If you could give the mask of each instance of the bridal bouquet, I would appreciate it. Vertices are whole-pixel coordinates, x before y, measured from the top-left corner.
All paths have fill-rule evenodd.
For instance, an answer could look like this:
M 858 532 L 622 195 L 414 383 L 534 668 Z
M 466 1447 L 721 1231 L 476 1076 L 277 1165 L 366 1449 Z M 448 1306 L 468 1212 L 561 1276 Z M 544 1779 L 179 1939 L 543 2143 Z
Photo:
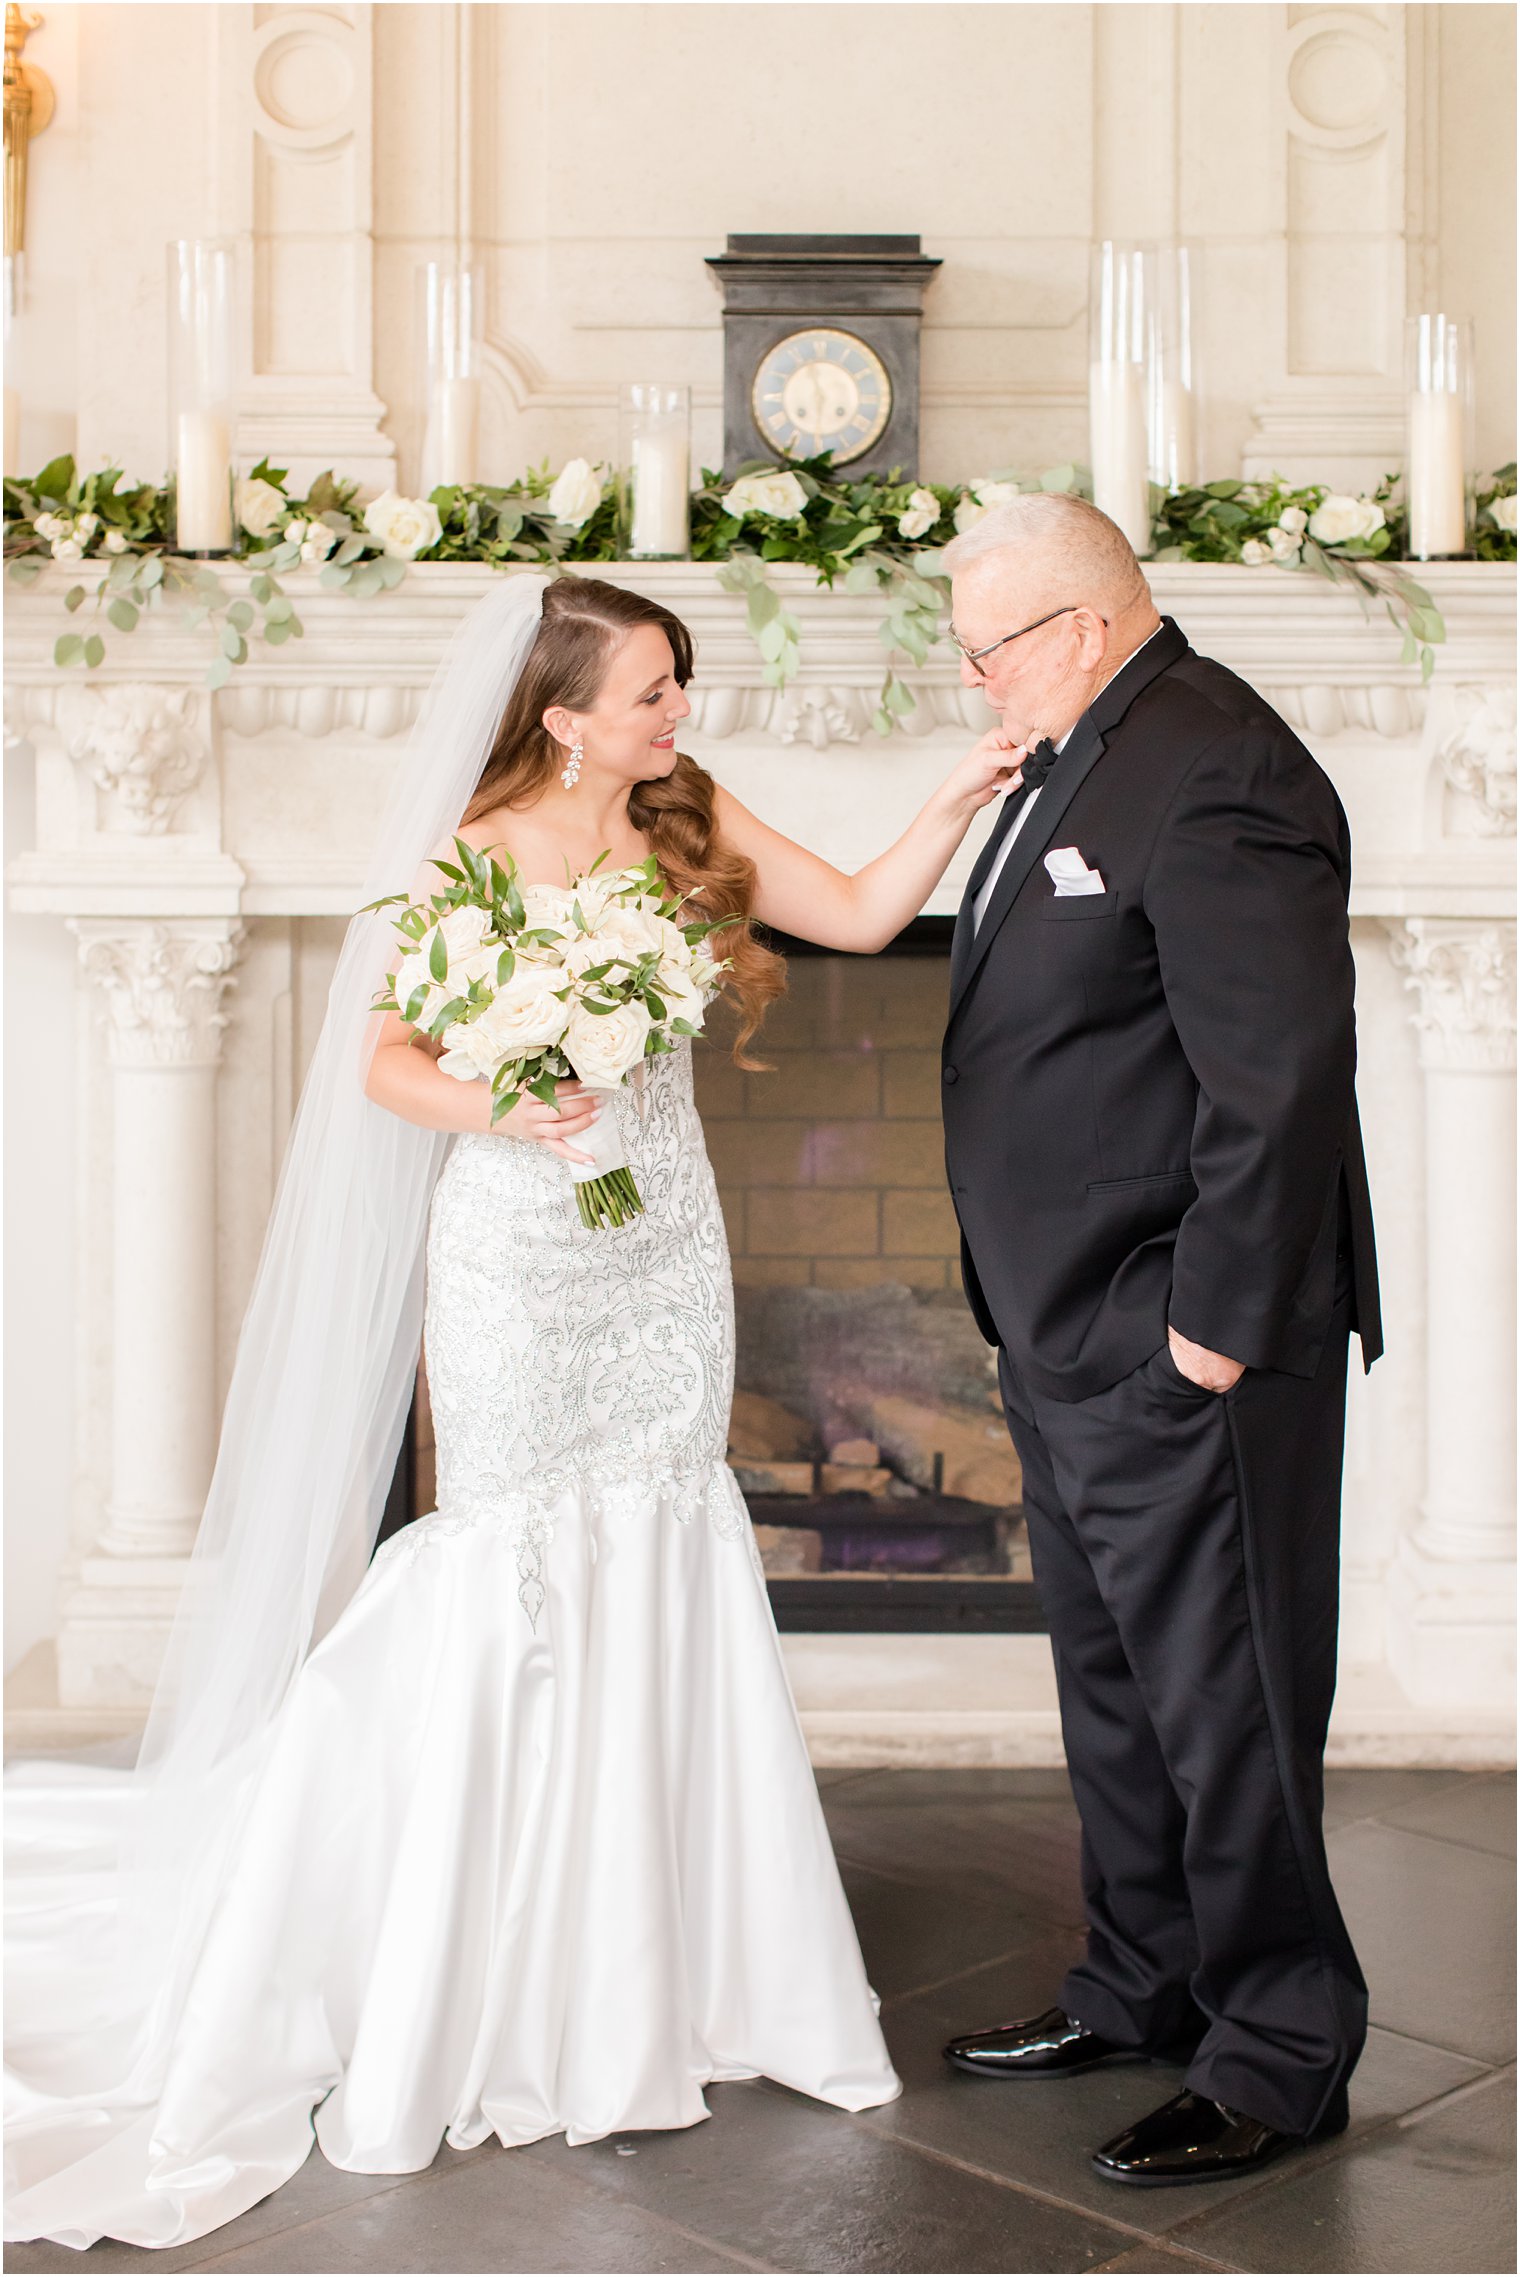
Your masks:
M 401 907 L 394 921 L 403 953 L 374 1009 L 394 1010 L 446 1046 L 436 1064 L 453 1078 L 490 1082 L 493 1126 L 526 1092 L 553 1105 L 558 1082 L 572 1077 L 609 1094 L 649 1057 L 672 1051 L 679 1037 L 699 1034 L 726 965 L 711 954 L 708 936 L 734 919 L 681 924 L 652 857 L 633 867 L 603 873 L 606 855 L 563 887 L 520 883 L 511 856 L 499 861 L 455 836 L 459 864 L 435 863 L 451 884 L 424 904 L 395 893 L 365 907 Z M 569 1165 L 586 1227 L 622 1226 L 643 1207 L 611 1114 L 604 1111 L 589 1135 L 577 1140 L 595 1156 L 590 1165 Z

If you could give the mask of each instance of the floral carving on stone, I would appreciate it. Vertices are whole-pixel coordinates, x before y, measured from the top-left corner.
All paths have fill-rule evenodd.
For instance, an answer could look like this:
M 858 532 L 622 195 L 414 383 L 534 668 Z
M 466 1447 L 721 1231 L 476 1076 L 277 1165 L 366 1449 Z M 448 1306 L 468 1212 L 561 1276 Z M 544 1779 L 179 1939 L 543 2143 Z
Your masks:
M 854 743 L 861 738 L 857 691 L 813 686 L 793 687 L 777 697 L 770 728 L 784 746 L 806 741 L 820 751 L 837 742 Z
M 1516 835 L 1516 690 L 1514 684 L 1455 684 L 1441 691 L 1431 707 L 1428 732 L 1431 755 L 1450 789 L 1466 801 L 1474 835 L 1493 837 Z
M 1393 961 L 1406 973 L 1405 985 L 1418 996 L 1413 1022 L 1420 1036 L 1422 1064 L 1434 1070 L 1507 1071 L 1516 1065 L 1516 932 L 1514 924 L 1416 918 L 1389 922 Z
M 79 940 L 80 967 L 99 985 L 106 1008 L 111 1061 L 126 1066 L 201 1066 L 217 1064 L 229 1016 L 220 1009 L 226 989 L 236 985 L 234 971 L 246 933 L 240 921 L 214 921 L 203 930 L 157 923 L 138 925 L 75 919 L 66 921 Z
M 200 779 L 207 754 L 195 728 L 197 698 L 193 690 L 146 684 L 120 683 L 101 691 L 67 737 L 68 754 L 87 769 L 91 781 L 108 796 L 111 828 L 133 834 L 158 835 L 169 833 L 177 809 Z

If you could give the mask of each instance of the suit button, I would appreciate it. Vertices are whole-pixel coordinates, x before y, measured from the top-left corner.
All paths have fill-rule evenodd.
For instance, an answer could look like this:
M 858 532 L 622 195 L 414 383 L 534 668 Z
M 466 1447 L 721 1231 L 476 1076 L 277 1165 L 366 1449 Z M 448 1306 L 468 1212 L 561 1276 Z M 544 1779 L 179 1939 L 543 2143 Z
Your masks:
M 954 1084 L 958 1079 L 958 1071 L 955 1066 L 947 1064 L 943 1069 L 943 1081 L 947 1084 Z

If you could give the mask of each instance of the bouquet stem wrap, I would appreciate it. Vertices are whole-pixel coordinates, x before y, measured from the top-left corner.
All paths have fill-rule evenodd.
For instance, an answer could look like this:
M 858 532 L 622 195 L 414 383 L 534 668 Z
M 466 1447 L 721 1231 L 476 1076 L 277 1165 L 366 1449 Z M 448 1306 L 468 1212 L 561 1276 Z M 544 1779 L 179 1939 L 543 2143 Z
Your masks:
M 569 1163 L 569 1171 L 577 1189 L 577 1202 L 582 1223 L 590 1229 L 626 1224 L 629 1218 L 642 1212 L 643 1204 L 627 1160 L 611 1088 L 586 1086 L 600 1099 L 599 1115 L 588 1131 L 577 1134 L 574 1141 L 576 1148 L 593 1156 L 588 1164 Z

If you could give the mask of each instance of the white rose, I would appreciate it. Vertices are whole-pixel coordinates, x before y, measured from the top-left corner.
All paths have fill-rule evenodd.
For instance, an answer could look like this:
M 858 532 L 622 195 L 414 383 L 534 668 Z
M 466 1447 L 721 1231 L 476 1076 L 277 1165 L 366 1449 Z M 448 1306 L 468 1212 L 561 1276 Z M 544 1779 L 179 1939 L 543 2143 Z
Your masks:
M 802 516 L 808 503 L 807 494 L 798 478 L 790 472 L 778 471 L 773 473 L 747 475 L 738 479 L 723 496 L 722 503 L 727 512 L 738 517 L 759 513 L 778 519 L 796 519 Z
M 1301 537 L 1308 525 L 1308 514 L 1299 506 L 1288 506 L 1280 515 L 1277 527 L 1297 537 Z
M 1258 539 L 1253 538 L 1243 541 L 1241 555 L 1242 562 L 1248 566 L 1259 566 L 1270 562 L 1273 557 L 1270 547 Z
M 112 528 L 107 531 L 103 542 L 104 548 L 109 554 L 118 555 L 129 550 L 130 542 L 126 534 L 118 529 Z
M 977 500 L 985 510 L 1008 503 L 1020 497 L 1021 491 L 1016 481 L 984 479 L 974 482 L 971 486 Z
M 384 554 L 395 558 L 412 559 L 421 551 L 436 544 L 441 534 L 441 522 L 436 507 L 429 502 L 406 498 L 388 489 L 371 501 L 364 511 L 364 526 L 368 532 L 379 540 Z
M 492 1002 L 471 1021 L 455 1023 L 444 1032 L 439 1068 L 462 1081 L 492 1076 L 501 1065 L 556 1044 L 564 1034 L 569 1007 L 555 992 L 559 977 L 553 968 L 519 961 L 509 981 L 498 990 Z
M 548 494 L 548 507 L 555 520 L 572 528 L 579 528 L 588 521 L 601 502 L 603 485 L 586 458 L 578 457 L 566 463 Z
M 35 516 L 33 526 L 37 533 L 49 541 L 68 536 L 73 525 L 68 517 L 56 515 L 50 512 L 43 512 Z
M 665 1004 L 668 1020 L 683 1019 L 696 1027 L 702 1027 L 705 1012 L 706 994 L 696 973 L 690 968 L 683 968 L 668 960 L 662 960 L 654 979 L 655 992 Z
M 940 506 L 935 494 L 923 488 L 916 488 L 911 494 L 907 507 L 899 517 L 897 525 L 899 536 L 911 541 L 923 537 L 932 529 L 939 518 Z
M 100 525 L 100 517 L 91 511 L 85 511 L 78 516 L 75 525 L 77 534 L 87 542 Z
M 1385 517 L 1382 508 L 1364 497 L 1332 493 L 1315 509 L 1308 521 L 1308 532 L 1319 544 L 1332 545 L 1354 539 L 1368 539 L 1383 525 Z
M 301 543 L 301 559 L 306 562 L 321 563 L 332 552 L 337 542 L 337 535 L 326 523 L 314 522 L 304 534 Z M 287 530 L 287 538 L 291 533 Z
M 1517 499 L 1515 493 L 1502 497 L 1497 497 L 1490 501 L 1487 510 L 1494 522 L 1500 529 L 1513 534 L 1517 527 Z
M 282 534 L 283 542 L 300 544 L 304 541 L 311 526 L 307 519 L 297 516 L 291 518 L 287 523 Z
M 62 561 L 75 561 L 83 558 L 84 548 L 78 540 L 70 535 L 53 539 L 50 550 L 53 558 Z
M 663 952 L 666 945 L 661 929 L 665 923 L 648 910 L 617 903 L 601 914 L 596 930 L 603 940 L 613 943 L 621 954 L 636 958 L 655 952 Z
M 976 501 L 969 493 L 963 492 L 953 512 L 953 521 L 956 532 L 962 534 L 971 528 L 984 516 L 987 508 Z
M 235 494 L 237 517 L 243 528 L 255 538 L 264 539 L 271 536 L 287 502 L 280 490 L 261 478 L 255 479 L 243 478 L 236 483 Z
M 397 1004 L 404 1018 L 409 1004 L 419 988 L 426 992 L 415 1016 L 415 1024 L 426 1028 L 452 993 L 446 988 L 433 981 L 424 959 L 414 952 L 402 958 L 395 975 L 394 991 Z
M 595 1014 L 578 1004 L 571 1013 L 563 1038 L 563 1048 L 578 1076 L 586 1083 L 610 1087 L 616 1085 L 644 1056 L 645 1044 L 651 1024 L 650 1013 L 640 1000 L 618 1006 L 611 1013 Z
M 569 889 L 546 884 L 530 884 L 520 888 L 527 929 L 567 930 L 573 925 L 572 910 L 573 895 Z
M 1301 556 L 1301 538 L 1279 525 L 1267 531 L 1265 541 L 1270 551 L 1272 559 L 1280 564 L 1286 564 L 1298 561 Z

